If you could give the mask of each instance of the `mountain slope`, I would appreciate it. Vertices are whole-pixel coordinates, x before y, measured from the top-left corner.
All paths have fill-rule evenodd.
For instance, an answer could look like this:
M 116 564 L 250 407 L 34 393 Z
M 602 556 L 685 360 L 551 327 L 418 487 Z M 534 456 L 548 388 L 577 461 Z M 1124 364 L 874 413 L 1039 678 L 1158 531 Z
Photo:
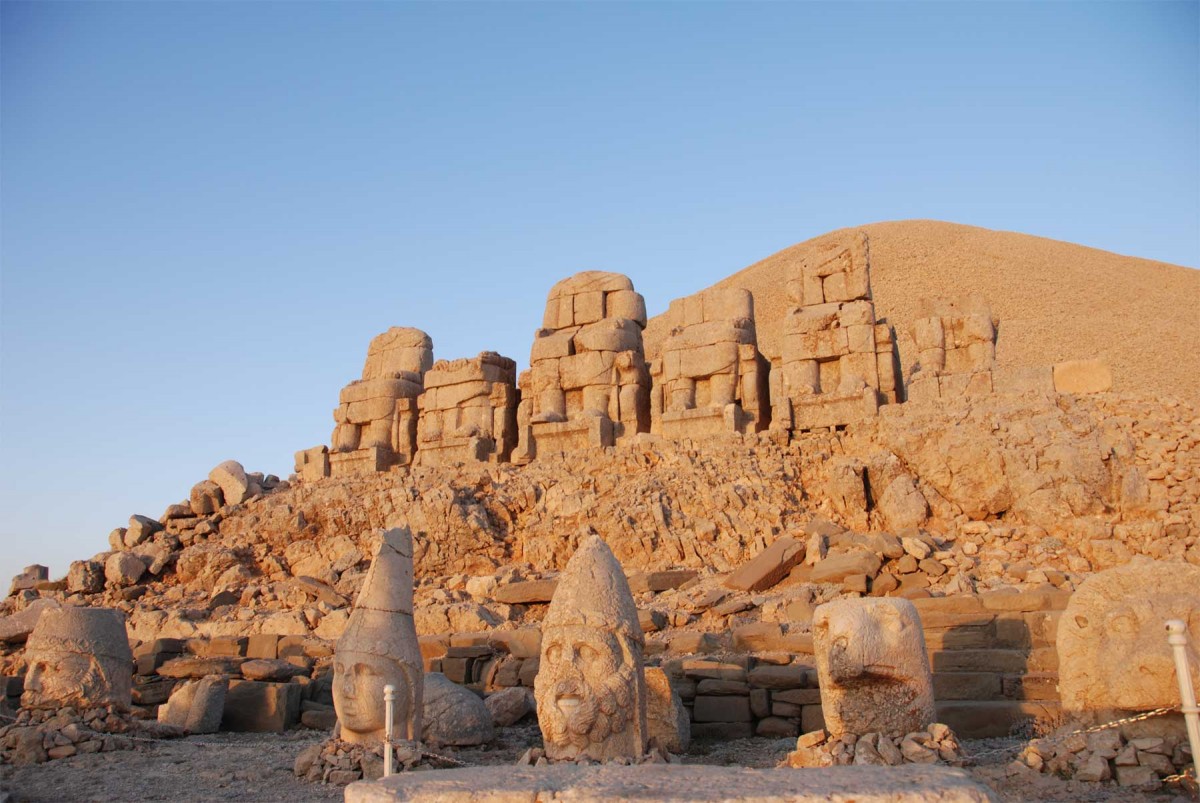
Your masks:
M 1033 236 L 936 221 L 917 220 L 879 223 L 836 231 L 780 251 L 713 285 L 751 289 L 754 295 L 760 348 L 769 356 L 778 356 L 782 321 L 787 307 L 786 284 L 788 274 L 810 249 L 861 228 L 870 238 L 872 285 L 878 315 L 895 325 L 906 370 L 913 357 L 906 352 L 907 330 L 922 298 L 951 298 L 974 292 L 985 298 L 1000 321 L 996 360 L 1002 365 L 1032 365 L 1099 357 L 1112 368 L 1115 390 L 1162 394 L 1200 403 L 1200 271 Z M 646 331 L 647 354 L 654 355 L 666 334 L 663 320 L 654 318 Z

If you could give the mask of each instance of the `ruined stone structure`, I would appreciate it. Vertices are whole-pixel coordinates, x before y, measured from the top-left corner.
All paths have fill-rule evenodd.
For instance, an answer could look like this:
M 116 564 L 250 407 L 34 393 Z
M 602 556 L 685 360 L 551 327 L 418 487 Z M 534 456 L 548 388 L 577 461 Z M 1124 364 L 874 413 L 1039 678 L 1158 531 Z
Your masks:
M 597 761 L 641 758 L 647 746 L 647 699 L 643 659 L 644 641 L 638 615 L 625 574 L 610 549 L 599 536 L 590 536 L 583 542 L 562 573 L 543 623 L 540 666 L 535 682 L 538 719 L 543 735 L 548 759 L 588 759 Z
M 1189 622 L 1191 645 L 1200 644 L 1200 566 L 1137 557 L 1130 562 L 1087 578 L 1072 596 L 1058 625 L 1059 685 L 1064 712 L 1082 722 L 1103 721 L 1179 703 L 1173 658 L 1165 637 L 1164 623 L 1172 618 Z M 1200 661 L 1193 655 L 1194 684 L 1200 688 Z
M 27 671 L 21 703 L 26 708 L 58 708 L 71 705 L 79 709 L 110 705 L 127 711 L 131 703 L 132 683 L 132 653 L 129 646 L 123 613 L 109 608 L 86 608 L 70 606 L 43 611 L 27 643 Z
M 627 277 L 614 273 L 591 271 L 579 273 L 556 284 L 549 292 L 542 329 L 537 331 L 530 355 L 530 369 L 520 375 L 522 398 L 518 417 L 520 441 L 515 462 L 527 462 L 542 452 L 569 451 L 585 448 L 611 446 L 621 439 L 649 430 L 649 376 L 643 352 L 642 333 L 647 321 L 644 300 Z
M 870 287 L 869 248 L 866 233 L 858 232 L 847 242 L 838 242 L 802 262 L 787 283 L 788 297 L 794 306 L 784 320 L 781 363 L 771 374 L 772 426 L 794 433 L 821 428 L 838 427 L 875 415 L 880 404 L 898 401 L 894 335 L 889 325 L 876 320 Z
M 344 742 L 374 744 L 382 740 L 385 732 L 384 709 L 384 687 L 390 684 L 396 687 L 395 718 L 392 729 L 396 739 L 419 740 L 422 732 L 423 666 L 413 618 L 413 546 L 411 533 L 404 527 L 385 531 L 348 621 L 345 631 L 337 643 L 334 660 L 333 698 Z
M 418 399 L 419 419 L 417 430 L 416 464 L 431 465 L 452 462 L 507 462 L 517 441 L 516 419 L 518 399 L 515 362 L 494 352 L 482 352 L 476 358 L 437 361 L 424 376 L 424 391 Z
M 918 355 L 915 368 L 906 385 L 907 398 L 914 401 L 924 401 L 947 397 L 976 396 L 992 392 L 997 324 L 986 301 L 977 297 L 968 297 L 960 300 L 921 300 L 921 317 L 912 324 L 911 336 Z
M 333 432 L 329 465 L 331 476 L 342 476 L 388 470 L 392 466 L 410 464 L 417 447 L 417 399 L 424 389 L 423 377 L 433 364 L 432 342 L 427 334 L 414 328 L 395 327 L 371 340 L 361 379 L 352 382 L 341 391 L 334 415 L 336 426 Z
M 922 730 L 933 723 L 935 714 L 931 672 L 919 616 L 912 602 L 901 598 L 845 599 L 818 606 L 813 616 L 813 639 L 826 729 L 833 735 L 878 733 L 895 737 Z
M 653 380 L 651 399 L 652 431 L 670 437 L 690 437 L 727 432 L 754 432 L 764 429 L 769 422 L 768 363 L 758 350 L 754 319 L 753 296 L 747 290 L 731 289 L 710 291 L 673 301 L 666 313 L 671 334 L 663 343 L 661 356 L 650 364 Z

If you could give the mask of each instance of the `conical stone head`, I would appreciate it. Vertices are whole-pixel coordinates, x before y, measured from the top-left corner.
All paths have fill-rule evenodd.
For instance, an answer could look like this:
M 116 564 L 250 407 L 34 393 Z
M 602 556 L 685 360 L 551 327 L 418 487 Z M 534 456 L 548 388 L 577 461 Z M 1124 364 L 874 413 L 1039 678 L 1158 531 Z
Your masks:
M 376 743 L 382 740 L 385 732 L 384 686 L 395 685 L 396 694 L 393 734 L 396 739 L 417 740 L 421 733 L 423 665 L 413 619 L 413 553 L 411 532 L 403 527 L 385 531 L 348 621 L 346 629 L 337 644 L 334 660 L 334 700 L 343 740 L 354 743 Z
M 646 698 L 643 663 L 643 638 L 629 585 L 620 564 L 601 538 L 593 535 L 582 544 L 561 575 L 544 622 L 540 668 L 535 683 L 538 717 L 549 759 L 587 758 L 600 761 L 618 758 L 639 758 L 646 747 Z

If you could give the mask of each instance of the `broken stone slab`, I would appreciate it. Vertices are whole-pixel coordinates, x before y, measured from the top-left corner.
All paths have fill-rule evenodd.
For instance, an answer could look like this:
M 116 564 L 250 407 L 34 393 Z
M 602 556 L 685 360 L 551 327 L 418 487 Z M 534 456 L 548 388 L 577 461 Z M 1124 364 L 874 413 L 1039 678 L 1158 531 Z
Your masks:
M 383 780 L 354 782 L 345 789 L 345 803 L 434 803 L 445 800 L 487 800 L 496 803 L 526 803 L 533 800 L 566 799 L 585 801 L 654 800 L 666 803 L 781 800 L 804 803 L 833 800 L 853 800 L 857 803 L 923 803 L 932 799 L 944 803 L 983 803 L 997 800 L 988 789 L 962 770 L 939 766 L 917 765 L 901 767 L 829 767 L 817 772 L 789 768 L 769 769 L 697 765 L 650 764 L 633 766 L 492 766 L 430 772 L 400 773 Z
M 879 557 L 873 553 L 861 551 L 839 554 L 832 554 L 815 565 L 812 570 L 809 581 L 813 583 L 841 583 L 849 576 L 859 574 L 874 577 L 880 570 L 882 563 Z
M 492 598 L 497 602 L 508 604 L 518 604 L 547 603 L 551 601 L 558 584 L 558 579 L 545 579 L 541 580 L 523 581 L 508 584 L 497 587 Z
M 157 674 L 164 677 L 179 678 L 202 678 L 209 675 L 235 675 L 239 673 L 239 668 L 245 659 L 228 657 L 202 657 L 184 656 L 167 661 L 157 668 Z
M 105 564 L 105 577 L 108 582 L 118 587 L 127 587 L 136 584 L 146 572 L 146 563 L 132 552 L 117 552 L 108 557 Z
M 130 517 L 124 536 L 124 545 L 129 548 L 135 547 L 145 542 L 158 532 L 164 529 L 163 525 L 158 521 L 142 515 L 135 514 Z
M 679 569 L 648 572 L 634 572 L 628 575 L 628 580 L 632 594 L 652 592 L 656 593 L 679 588 L 698 576 L 698 571 L 690 569 Z
M 0 617 L 0 642 L 13 643 L 23 643 L 33 631 L 39 619 L 44 611 L 62 607 L 56 600 L 49 598 L 36 600 L 28 605 L 25 609 L 9 616 Z
M 251 659 L 242 664 L 240 668 L 242 676 L 249 680 L 272 681 L 287 681 L 296 676 L 305 676 L 309 675 L 309 669 L 303 665 L 282 659 Z
M 789 536 L 783 536 L 775 541 L 768 548 L 740 567 L 723 582 L 728 587 L 744 591 L 761 591 L 772 587 L 784 579 L 792 569 L 804 559 L 805 551 L 805 543 Z

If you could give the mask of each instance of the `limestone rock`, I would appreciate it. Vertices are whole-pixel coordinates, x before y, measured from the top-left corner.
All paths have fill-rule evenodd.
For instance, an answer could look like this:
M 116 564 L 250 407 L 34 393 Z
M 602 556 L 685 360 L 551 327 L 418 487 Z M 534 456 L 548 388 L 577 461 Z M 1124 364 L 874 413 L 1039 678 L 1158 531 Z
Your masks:
M 105 563 L 105 577 L 108 582 L 118 587 L 127 587 L 136 584 L 146 572 L 146 563 L 132 552 L 118 552 L 111 555 Z
M 778 584 L 798 564 L 805 558 L 805 544 L 789 536 L 783 536 L 775 541 L 765 550 L 742 566 L 724 581 L 725 586 L 744 591 L 761 591 Z
M 240 669 L 242 676 L 249 680 L 276 681 L 287 681 L 294 677 L 308 675 L 308 669 L 303 666 L 281 659 L 254 659 L 241 664 Z
M 533 696 L 528 688 L 518 686 L 504 689 L 494 693 L 485 698 L 484 702 L 492 718 L 494 725 L 498 727 L 506 727 L 516 723 L 535 710 L 535 704 Z
M 469 690 L 452 682 L 441 673 L 427 673 L 424 680 L 424 706 L 422 740 L 432 745 L 466 746 L 484 744 L 491 741 L 494 735 L 494 728 L 491 714 L 485 702 Z
M 1076 394 L 1105 392 L 1112 388 L 1113 379 L 1109 367 L 1099 359 L 1067 361 L 1053 366 L 1053 380 L 1055 392 Z
M 158 521 L 142 515 L 135 515 L 129 518 L 129 525 L 126 529 L 124 537 L 124 545 L 128 548 L 133 548 L 143 543 L 159 532 L 163 530 L 163 525 Z
M 220 488 L 225 504 L 230 505 L 238 505 L 245 501 L 251 494 L 250 482 L 242 465 L 235 460 L 228 460 L 218 465 L 210 471 L 208 479 Z
M 649 744 L 663 750 L 678 754 L 685 752 L 690 744 L 691 736 L 691 723 L 689 714 L 680 697 L 672 685 L 669 676 L 659 667 L 646 667 L 645 678 L 647 693 L 647 723 Z
M 97 593 L 103 590 L 106 577 L 106 565 L 94 560 L 73 561 L 69 567 L 67 577 L 67 590 L 72 593 L 83 593 L 90 594 Z
M 196 681 L 191 681 L 175 688 L 167 702 L 158 709 L 158 722 L 184 728 L 191 733 L 214 733 L 219 730 L 223 715 L 228 687 L 228 679 L 220 676 L 209 676 Z
M 7 616 L 0 616 L 0 642 L 15 643 L 24 643 L 34 630 L 44 611 L 57 609 L 61 607 L 59 602 L 51 598 L 42 598 L 34 601 L 21 611 Z

